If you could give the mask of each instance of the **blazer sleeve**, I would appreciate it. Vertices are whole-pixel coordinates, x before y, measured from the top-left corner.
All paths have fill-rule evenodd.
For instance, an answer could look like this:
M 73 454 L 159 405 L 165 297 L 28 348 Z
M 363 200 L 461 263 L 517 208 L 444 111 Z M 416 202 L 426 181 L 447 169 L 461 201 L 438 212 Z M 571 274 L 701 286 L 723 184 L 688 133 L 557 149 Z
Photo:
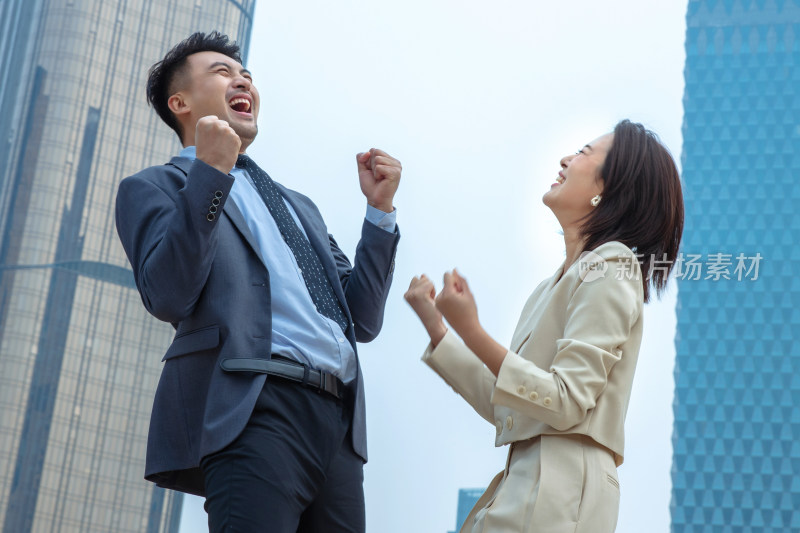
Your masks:
M 150 313 L 161 320 L 173 323 L 183 320 L 192 313 L 208 277 L 216 252 L 220 216 L 234 179 L 199 160 L 195 160 L 188 173 L 184 187 L 176 191 L 169 191 L 168 187 L 173 177 L 168 176 L 171 167 L 152 167 L 121 181 L 117 195 L 115 212 L 117 231 L 132 267 L 136 284 L 146 308 Z M 215 197 L 220 205 L 213 205 Z
M 446 334 L 435 348 L 429 345 L 422 357 L 423 361 L 431 367 L 435 372 L 473 407 L 477 413 L 494 426 L 494 407 L 490 401 L 495 384 L 495 377 L 492 373 L 469 348 L 448 330 Z
M 394 262 L 397 246 L 400 236 L 398 227 L 393 234 L 364 219 L 361 237 L 357 246 L 352 268 L 345 254 L 341 251 L 333 237 L 329 235 L 331 250 L 335 260 L 340 280 L 355 328 L 355 335 L 358 342 L 369 342 L 377 337 L 382 327 L 385 305 L 391 285 L 394 269 Z
M 508 352 L 499 372 L 492 397 L 493 404 L 509 407 L 528 417 L 537 419 L 560 431 L 565 431 L 583 421 L 607 385 L 609 374 L 622 356 L 621 345 L 629 338 L 632 327 L 641 313 L 643 297 L 642 283 L 638 276 L 616 276 L 618 259 L 609 259 L 609 272 L 601 279 L 583 282 L 579 281 L 567 305 L 564 337 L 557 340 L 555 357 L 549 368 L 543 369 L 512 351 Z M 537 342 L 534 337 L 527 342 Z

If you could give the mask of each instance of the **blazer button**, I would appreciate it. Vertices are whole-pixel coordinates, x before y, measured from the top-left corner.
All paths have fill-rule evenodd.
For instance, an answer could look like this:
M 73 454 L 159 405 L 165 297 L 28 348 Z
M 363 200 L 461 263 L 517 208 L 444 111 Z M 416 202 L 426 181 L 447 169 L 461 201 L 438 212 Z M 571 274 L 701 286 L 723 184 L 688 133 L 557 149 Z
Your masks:
M 208 213 L 206 218 L 207 218 L 208 221 L 212 221 L 215 220 L 215 214 L 213 213 Z
M 513 418 L 510 416 L 509 415 L 506 419 L 506 425 L 509 430 L 511 430 L 513 426 Z
M 550 406 L 552 402 L 551 398 L 549 397 L 545 397 L 542 402 L 544 406 Z
M 529 395 L 530 400 L 534 401 L 538 400 L 539 397 L 538 392 L 534 391 L 531 391 Z
M 496 424 L 496 433 L 499 435 L 502 431 L 503 425 L 501 421 L 497 419 Z
M 223 192 L 219 190 L 217 190 L 214 194 L 215 198 L 222 198 L 223 196 Z

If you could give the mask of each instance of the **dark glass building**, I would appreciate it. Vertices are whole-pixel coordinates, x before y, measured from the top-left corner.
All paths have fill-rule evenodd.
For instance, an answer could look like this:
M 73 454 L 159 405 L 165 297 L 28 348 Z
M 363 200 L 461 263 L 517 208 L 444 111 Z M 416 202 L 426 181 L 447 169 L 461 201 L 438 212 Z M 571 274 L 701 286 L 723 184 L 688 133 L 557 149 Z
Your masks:
M 180 149 L 176 136 L 146 104 L 144 84 L 149 66 L 162 57 L 167 49 L 193 31 L 218 29 L 237 39 L 247 51 L 255 0 L 3 0 L 0 4 L 0 328 L 0 530 L 7 532 L 175 532 L 180 519 L 181 496 L 143 481 L 146 436 L 161 357 L 173 334 L 172 328 L 146 315 L 114 227 L 114 202 L 118 181 L 146 166 L 165 162 Z
M 800 246 L 800 2 L 796 0 L 692 0 L 688 1 L 682 162 L 687 213 L 683 247 L 684 264 L 679 278 L 676 383 L 671 515 L 673 533 L 784 533 L 800 531 Z

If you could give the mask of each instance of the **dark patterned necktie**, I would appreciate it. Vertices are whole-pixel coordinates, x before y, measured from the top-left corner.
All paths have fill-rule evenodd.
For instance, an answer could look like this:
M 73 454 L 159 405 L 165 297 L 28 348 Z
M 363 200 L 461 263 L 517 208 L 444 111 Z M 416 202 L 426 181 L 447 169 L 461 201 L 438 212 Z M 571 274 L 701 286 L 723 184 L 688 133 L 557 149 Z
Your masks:
M 282 196 L 274 182 L 249 156 L 242 154 L 237 158 L 236 167 L 247 171 L 254 183 L 261 197 L 275 221 L 284 240 L 294 254 L 309 293 L 319 313 L 338 323 L 342 330 L 346 332 L 348 321 L 335 294 L 319 258 L 289 212 Z

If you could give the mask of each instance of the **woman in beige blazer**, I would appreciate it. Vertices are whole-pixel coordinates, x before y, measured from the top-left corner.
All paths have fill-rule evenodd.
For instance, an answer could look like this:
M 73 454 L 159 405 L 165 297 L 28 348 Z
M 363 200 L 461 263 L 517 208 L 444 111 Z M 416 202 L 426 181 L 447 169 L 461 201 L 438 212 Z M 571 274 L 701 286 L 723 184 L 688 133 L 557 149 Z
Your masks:
M 561 171 L 542 201 L 553 211 L 563 230 L 567 260 L 534 290 L 523 309 L 509 348 L 503 347 L 486 333 L 479 322 L 476 305 L 465 279 L 456 271 L 444 274 L 444 287 L 437 297 L 433 283 L 424 275 L 413 279 L 405 297 L 423 323 L 432 340 L 422 359 L 497 429 L 496 446 L 510 444 L 506 468 L 497 475 L 466 520 L 460 532 L 611 533 L 616 527 L 619 503 L 619 484 L 616 471 L 624 456 L 624 424 L 642 333 L 642 308 L 653 288 L 662 292 L 677 255 L 683 226 L 683 205 L 680 182 L 673 159 L 654 134 L 638 124 L 622 120 L 610 134 L 603 135 L 560 161 Z

